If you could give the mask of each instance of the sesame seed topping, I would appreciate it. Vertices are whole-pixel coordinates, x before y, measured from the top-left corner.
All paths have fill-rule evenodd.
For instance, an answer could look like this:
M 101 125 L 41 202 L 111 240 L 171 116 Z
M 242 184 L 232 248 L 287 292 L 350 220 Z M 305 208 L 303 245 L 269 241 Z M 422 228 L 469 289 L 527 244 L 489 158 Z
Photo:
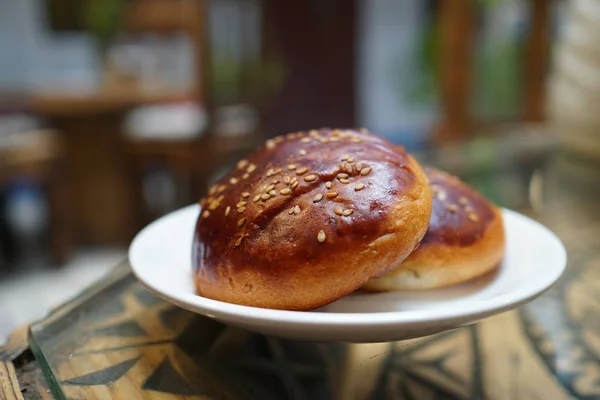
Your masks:
M 362 140 L 358 138 L 351 138 L 350 140 L 353 142 L 358 143 L 362 142 Z
M 332 186 L 332 182 L 328 181 L 327 183 L 326 181 L 326 185 L 327 189 L 330 189 Z
M 275 142 L 272 140 L 270 139 L 266 141 L 266 148 L 269 149 L 273 149 L 275 146 Z
M 270 197 L 270 195 L 266 193 L 264 193 L 260 195 L 261 199 L 266 200 L 268 200 Z
M 294 207 L 293 207 L 288 210 L 288 214 L 292 215 L 293 213 L 294 215 Z
M 332 131 L 331 134 L 333 136 L 340 136 L 340 131 L 337 129 L 336 129 Z
M 285 139 L 282 136 L 278 136 L 274 138 L 274 140 L 276 143 L 280 143 Z
M 268 193 L 274 189 L 276 187 L 274 186 L 276 185 L 272 184 L 268 186 L 265 190 L 266 193 Z
M 473 222 L 477 222 L 479 219 L 479 218 L 476 214 L 471 212 L 471 213 L 468 214 L 468 219 Z
M 341 216 L 343 215 L 343 211 L 345 210 L 341 209 L 343 208 L 338 206 L 334 208 L 334 213 Z
M 290 182 L 290 178 L 289 176 L 285 176 L 284 178 L 284 182 L 285 184 L 289 184 Z
M 250 193 L 248 192 L 243 192 L 242 195 L 243 198 L 248 198 L 250 195 Z
M 218 189 L 218 191 L 219 193 L 225 191 L 225 190 L 227 186 L 225 185 L 220 185 Z
M 215 210 L 219 205 L 219 201 L 217 200 L 215 200 L 211 202 L 208 207 L 211 211 Z
M 239 228 L 240 227 L 246 222 L 246 217 L 244 217 L 240 219 L 237 224 Z
M 217 190 L 217 186 L 213 185 L 209 190 L 209 195 L 213 195 L 216 191 Z
M 276 194 L 277 194 L 275 190 L 271 190 L 270 192 L 269 190 L 269 195 L 272 197 L 276 196 Z
M 339 137 L 333 137 L 329 139 L 331 140 L 329 141 L 333 142 L 337 142 L 341 140 Z
M 319 133 L 318 131 L 313 129 L 314 130 L 310 130 L 309 133 L 311 136 L 316 137 L 317 137 Z
M 326 235 L 324 231 L 322 230 L 320 230 L 317 235 L 317 240 L 320 244 L 321 243 L 325 242 L 326 238 Z
M 315 195 L 313 199 L 313 202 L 316 203 L 322 200 L 323 198 L 323 194 L 319 193 L 320 194 Z
M 280 194 L 285 195 L 287 195 L 291 193 L 291 189 L 289 188 L 285 188 L 280 190 Z
M 352 157 L 349 157 L 347 160 L 348 163 L 352 163 L 356 160 Z
M 361 162 L 358 162 L 355 167 L 356 167 L 356 169 L 360 172 L 362 170 L 362 166 L 363 167 Z
M 246 209 L 246 207 L 241 207 L 237 209 L 238 214 L 239 213 L 243 213 Z
M 241 202 L 237 203 L 236 207 L 238 208 L 243 207 L 247 205 L 247 202 L 245 201 L 239 201 Z
M 320 142 L 323 143 L 328 143 L 329 141 L 329 139 L 325 138 L 319 138 Z
M 372 168 L 371 167 L 367 167 L 360 170 L 362 171 L 360 172 L 362 176 L 366 176 L 367 175 L 371 172 Z
M 249 173 L 253 172 L 256 168 L 256 165 L 255 164 L 251 164 L 247 167 L 246 171 Z
M 347 209 L 343 211 L 343 216 L 349 216 L 353 213 L 353 209 Z
M 308 143 L 312 141 L 311 138 L 307 137 L 305 137 L 301 139 L 301 142 L 304 143 Z
M 299 169 L 295 172 L 299 175 L 302 175 L 308 171 L 308 168 L 304 167 Z
M 448 204 L 450 205 L 446 205 L 445 208 L 449 211 L 453 213 L 455 213 L 458 209 L 458 207 L 457 206 L 453 204 Z
M 302 149 L 300 151 L 299 149 L 299 154 L 304 156 L 305 155 L 307 154 L 306 150 Z
M 249 175 L 248 173 L 243 173 L 245 174 L 241 177 L 244 179 L 246 179 L 250 176 Z
M 350 156 L 351 155 L 346 155 L 342 157 L 341 160 L 342 161 L 346 161 Z
M 241 159 L 237 164 L 237 168 L 241 170 L 245 168 L 248 164 L 248 161 L 244 159 Z
M 293 164 L 291 164 L 287 166 L 288 170 L 295 170 L 296 168 L 297 167 Z
M 204 212 L 203 210 L 202 216 L 205 218 L 209 216 L 210 214 L 211 213 L 207 210 L 205 210 Z
M 297 204 L 293 209 L 293 213 L 297 215 L 300 214 L 301 210 L 301 209 Z
M 351 165 L 349 164 L 347 164 L 346 166 L 346 170 L 350 175 L 353 171 L 353 169 Z
M 232 179 L 231 177 L 229 181 L 230 183 L 230 184 L 234 185 L 238 183 L 238 179 L 234 177 Z
M 336 192 L 328 192 L 326 195 L 327 198 L 333 198 L 337 196 L 339 194 Z
M 253 203 L 254 201 L 255 203 L 259 201 L 261 199 L 261 195 L 260 194 L 256 195 L 253 199 Z
M 227 206 L 225 210 L 225 216 L 228 216 L 230 212 L 231 208 L 230 206 Z
M 364 189 L 365 185 L 361 183 L 357 185 L 354 189 L 355 191 L 359 191 L 363 189 Z
M 291 178 L 290 183 L 292 184 L 296 182 L 297 182 L 298 178 L 297 180 L 297 176 L 296 178 L 295 176 Z
M 240 236 L 234 243 L 235 246 L 238 247 L 241 245 L 243 238 L 243 236 Z
M 291 184 L 291 188 L 294 189 L 298 186 L 299 182 L 298 184 L 298 181 L 295 181 L 295 182 Z
M 281 172 L 281 168 L 277 168 L 274 170 L 274 174 L 279 174 Z
M 442 191 L 437 192 L 437 198 L 441 201 L 445 201 L 447 197 L 447 193 L 446 192 L 442 190 Z
M 267 170 L 266 173 L 267 177 L 269 177 L 273 175 L 274 174 L 274 170 L 275 169 L 271 168 Z
M 347 179 L 343 178 L 339 180 L 341 181 L 340 182 L 344 184 L 347 184 L 351 182 Z
M 312 174 L 310 175 L 309 175 L 303 178 L 307 182 L 311 182 L 317 179 L 316 175 Z
M 459 199 L 459 203 L 464 206 L 465 205 L 467 205 L 469 201 L 465 196 L 461 196 Z
M 341 171 L 345 170 L 345 163 L 341 162 L 343 163 L 340 163 L 338 164 L 339 168 Z
M 338 173 L 336 177 L 339 179 L 349 178 L 348 177 L 349 175 L 345 173 Z

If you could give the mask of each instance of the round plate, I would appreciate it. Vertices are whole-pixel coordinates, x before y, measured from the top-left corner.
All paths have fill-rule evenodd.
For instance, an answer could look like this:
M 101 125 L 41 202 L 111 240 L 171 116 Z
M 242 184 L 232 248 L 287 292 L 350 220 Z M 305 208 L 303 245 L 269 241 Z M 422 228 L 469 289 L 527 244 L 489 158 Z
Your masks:
M 516 307 L 534 299 L 545 291 L 560 277 L 566 266 L 566 252 L 560 240 L 544 226 L 514 211 L 503 210 L 507 242 L 505 258 L 496 271 L 471 282 L 443 289 L 422 291 L 403 291 L 383 293 L 356 292 L 318 310 L 306 312 L 274 310 L 243 306 L 208 299 L 195 294 L 191 263 L 191 247 L 194 229 L 200 208 L 194 205 L 173 212 L 154 222 L 140 232 L 134 240 L 129 251 L 129 257 L 134 273 L 143 284 L 162 298 L 178 306 L 229 325 L 240 327 L 258 333 L 300 340 L 321 341 L 371 342 L 394 341 L 429 335 L 473 323 L 484 318 Z

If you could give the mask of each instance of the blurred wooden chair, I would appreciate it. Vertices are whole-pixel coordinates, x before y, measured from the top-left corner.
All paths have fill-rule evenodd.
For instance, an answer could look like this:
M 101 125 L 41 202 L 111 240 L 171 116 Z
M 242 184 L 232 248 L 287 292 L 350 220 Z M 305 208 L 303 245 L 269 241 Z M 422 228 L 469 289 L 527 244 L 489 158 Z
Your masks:
M 56 265 L 61 265 L 68 261 L 73 248 L 70 215 L 68 184 L 65 180 L 62 173 L 60 144 L 55 133 L 48 130 L 36 130 L 32 131 L 21 132 L 2 138 L 0 149 L 0 186 L 4 186 L 11 179 L 15 176 L 25 176 L 33 178 L 42 185 L 46 193 L 49 210 L 49 247 L 52 260 Z

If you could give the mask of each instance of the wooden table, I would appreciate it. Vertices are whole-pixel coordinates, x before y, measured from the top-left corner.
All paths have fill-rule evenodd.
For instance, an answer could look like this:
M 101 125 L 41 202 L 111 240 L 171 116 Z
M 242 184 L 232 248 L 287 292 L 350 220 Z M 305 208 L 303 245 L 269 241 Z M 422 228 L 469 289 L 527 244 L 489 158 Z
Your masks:
M 133 276 L 126 262 L 116 268 L 110 276 L 54 311 L 44 320 L 18 331 L 0 354 L 0 398 L 5 399 L 257 399 L 262 400 L 279 399 L 378 399 L 460 399 L 525 400 L 600 399 L 600 236 L 600 163 L 588 162 L 549 150 L 517 151 L 517 144 L 503 146 L 495 142 L 492 156 L 478 160 L 476 152 L 461 150 L 471 167 L 462 174 L 484 191 L 491 190 L 502 205 L 517 204 L 516 208 L 535 217 L 557 232 L 567 246 L 569 259 L 567 271 L 557 284 L 540 298 L 518 309 L 486 319 L 477 324 L 434 336 L 404 342 L 367 344 L 297 342 L 259 335 L 229 327 L 170 305 L 149 292 Z M 445 166 L 451 156 L 446 152 L 443 159 L 422 155 L 423 159 Z M 480 154 L 490 143 L 478 146 Z

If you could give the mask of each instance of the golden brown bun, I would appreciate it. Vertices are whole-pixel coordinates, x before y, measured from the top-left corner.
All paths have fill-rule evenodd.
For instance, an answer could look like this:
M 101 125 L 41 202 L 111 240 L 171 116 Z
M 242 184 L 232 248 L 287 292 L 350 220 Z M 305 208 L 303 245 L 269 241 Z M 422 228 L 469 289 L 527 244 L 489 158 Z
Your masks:
M 405 151 L 396 151 L 388 141 L 364 131 L 323 129 L 277 137 L 270 140 L 212 187 L 208 198 L 200 202 L 204 210 L 198 220 L 193 248 L 196 287 L 198 294 L 212 299 L 250 306 L 289 310 L 310 310 L 326 305 L 359 288 L 371 277 L 399 263 L 413 251 L 426 232 L 431 211 L 431 193 L 424 171 Z
M 453 176 L 435 169 L 427 168 L 426 172 L 429 179 L 434 197 L 430 226 L 419 247 L 396 268 L 380 277 L 372 279 L 363 288 L 373 291 L 387 291 L 409 289 L 427 289 L 443 287 L 471 280 L 493 270 L 503 258 L 505 247 L 505 238 L 501 210 L 465 183 Z

